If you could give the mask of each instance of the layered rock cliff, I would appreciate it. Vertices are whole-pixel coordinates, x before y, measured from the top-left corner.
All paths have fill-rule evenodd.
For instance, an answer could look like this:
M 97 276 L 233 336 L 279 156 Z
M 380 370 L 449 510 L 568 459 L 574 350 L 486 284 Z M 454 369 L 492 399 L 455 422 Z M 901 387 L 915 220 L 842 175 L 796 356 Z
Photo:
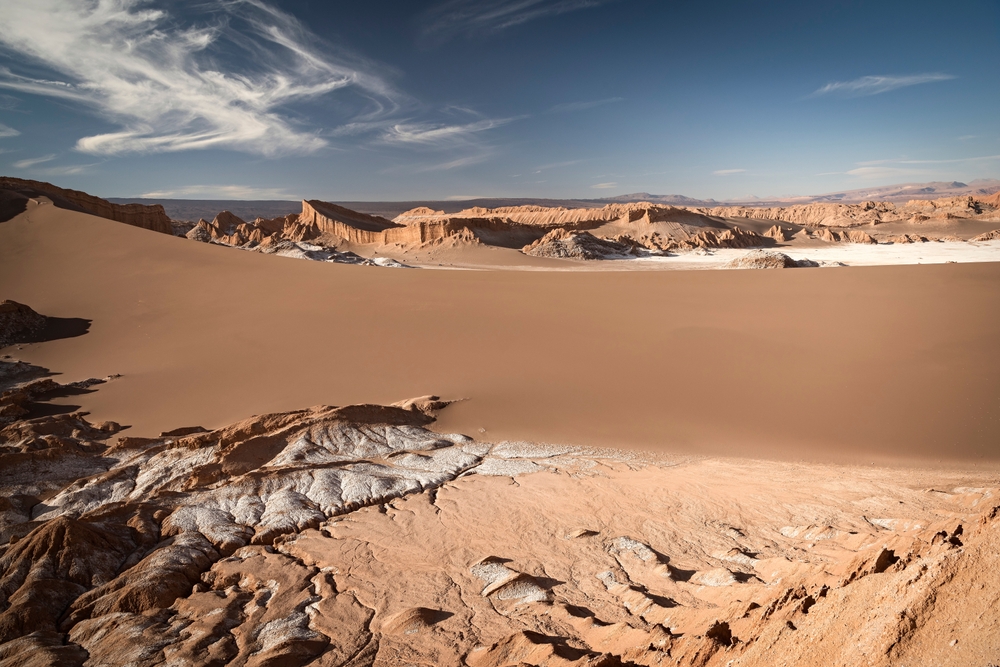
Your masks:
M 80 191 L 61 188 L 49 183 L 8 177 L 0 177 L 0 191 L 7 191 L 17 193 L 25 197 L 47 196 L 58 206 L 87 213 L 126 224 L 172 235 L 171 222 L 161 205 L 123 204 L 116 204 Z

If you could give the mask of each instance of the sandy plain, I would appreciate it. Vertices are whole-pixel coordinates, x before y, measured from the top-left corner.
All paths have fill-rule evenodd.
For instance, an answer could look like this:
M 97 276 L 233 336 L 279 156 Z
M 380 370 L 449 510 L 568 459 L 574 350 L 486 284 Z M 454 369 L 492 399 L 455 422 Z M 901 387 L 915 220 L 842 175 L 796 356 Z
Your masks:
M 17 357 L 62 373 L 60 382 L 117 373 L 124 377 L 93 393 L 72 398 L 95 419 L 113 419 L 132 426 L 129 435 L 151 435 L 186 424 L 214 428 L 256 414 L 320 404 L 387 403 L 430 393 L 461 400 L 443 412 L 436 428 L 491 439 L 847 462 L 990 465 L 1000 459 L 1000 362 L 994 347 L 1000 336 L 1000 263 L 833 268 L 787 271 L 413 271 L 307 262 L 194 243 L 34 202 L 25 214 L 0 225 L 0 279 L 5 295 L 51 316 L 91 318 L 88 335 L 16 349 Z

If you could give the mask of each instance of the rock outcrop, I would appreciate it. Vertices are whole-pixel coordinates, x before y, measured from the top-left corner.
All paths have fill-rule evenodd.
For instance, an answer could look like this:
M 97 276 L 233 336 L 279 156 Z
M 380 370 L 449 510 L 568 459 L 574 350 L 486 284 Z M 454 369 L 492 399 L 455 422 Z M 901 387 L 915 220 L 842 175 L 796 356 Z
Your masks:
M 8 177 L 0 177 L 0 192 L 6 191 L 32 198 L 40 196 L 48 197 L 58 206 L 87 213 L 126 224 L 168 234 L 173 234 L 171 222 L 161 205 L 123 204 L 116 204 L 83 192 L 61 188 L 49 183 Z
M 775 241 L 780 243 L 785 242 L 791 239 L 794 233 L 792 229 L 777 224 L 770 227 L 763 235 L 764 236 L 775 240 Z
M 47 322 L 46 318 L 36 312 L 28 306 L 11 300 L 2 300 L 0 304 L 0 348 L 20 342 L 28 342 L 45 328 Z
M 881 224 L 891 222 L 924 222 L 934 220 L 973 219 L 996 219 L 1000 213 L 1000 204 L 994 203 L 996 196 L 979 199 L 971 196 L 949 197 L 931 200 L 912 200 L 903 204 L 869 201 L 858 204 L 816 203 L 778 207 L 728 206 L 691 209 L 706 215 L 732 219 L 740 218 L 782 221 L 813 227 L 852 227 Z
M 868 234 L 862 231 L 849 229 L 841 231 L 836 231 L 828 228 L 824 228 L 816 234 L 816 238 L 829 242 L 836 243 L 878 244 L 876 240 Z
M 799 266 L 796 261 L 782 253 L 769 251 L 755 250 L 731 261 L 726 268 L 735 269 L 770 269 L 793 268 Z
M 611 204 L 598 208 L 571 208 L 538 206 L 474 207 L 451 214 L 421 206 L 404 212 L 392 220 L 356 212 L 334 204 L 314 200 L 302 201 L 302 212 L 271 220 L 260 219 L 247 223 L 225 210 L 211 222 L 201 220 L 185 234 L 188 238 L 266 252 L 279 247 L 278 254 L 328 261 L 341 261 L 339 253 L 386 247 L 402 253 L 428 248 L 456 248 L 480 245 L 518 249 L 534 256 L 561 258 L 624 258 L 630 256 L 716 248 L 759 248 L 817 238 L 832 243 L 877 244 L 875 236 L 854 227 L 895 222 L 986 220 L 1000 209 L 973 197 L 954 197 L 935 200 L 915 200 L 902 205 L 872 201 L 849 205 L 828 203 L 781 207 L 734 207 L 688 208 L 644 202 Z M 925 237 L 906 233 L 894 235 L 899 239 Z M 759 221 L 775 221 L 767 229 Z
M 565 258 L 591 260 L 617 258 L 634 255 L 636 251 L 636 245 L 632 243 L 611 241 L 597 238 L 588 232 L 570 231 L 563 229 L 556 229 L 548 233 L 537 241 L 524 247 L 522 251 L 526 254 L 539 257 Z
M 929 239 L 923 236 L 915 234 L 904 234 L 888 237 L 884 242 L 891 243 L 907 244 L 916 243 L 925 243 L 929 241 Z
M 993 230 L 982 234 L 971 239 L 974 242 L 983 242 L 987 241 L 1000 240 L 1000 229 Z

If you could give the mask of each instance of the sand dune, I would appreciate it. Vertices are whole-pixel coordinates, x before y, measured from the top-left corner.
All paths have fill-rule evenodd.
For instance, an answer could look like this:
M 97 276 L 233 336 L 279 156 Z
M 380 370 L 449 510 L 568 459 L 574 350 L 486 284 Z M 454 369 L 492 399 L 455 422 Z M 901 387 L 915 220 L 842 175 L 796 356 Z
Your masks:
M 195 243 L 40 204 L 0 227 L 0 279 L 5 297 L 29 304 L 44 315 L 92 319 L 88 335 L 18 349 L 20 357 L 64 373 L 69 381 L 118 373 L 125 378 L 99 392 L 72 399 L 95 417 L 131 424 L 135 435 L 146 436 L 187 423 L 216 428 L 247 416 L 319 404 L 386 403 L 426 393 L 468 399 L 451 407 L 441 418 L 442 429 L 499 439 L 860 461 L 906 458 L 976 461 L 998 458 L 996 402 L 1000 371 L 993 348 L 1000 335 L 1000 264 L 987 264 L 722 272 L 588 272 L 410 271 L 304 262 Z

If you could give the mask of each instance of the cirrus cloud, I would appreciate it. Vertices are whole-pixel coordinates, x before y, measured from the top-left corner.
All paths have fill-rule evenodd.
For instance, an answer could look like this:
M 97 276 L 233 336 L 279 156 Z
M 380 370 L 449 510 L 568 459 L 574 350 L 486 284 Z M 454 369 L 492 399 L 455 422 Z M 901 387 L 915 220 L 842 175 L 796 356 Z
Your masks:
M 616 0 L 447 0 L 432 7 L 424 14 L 422 32 L 424 38 L 433 42 L 442 43 L 460 34 L 471 35 L 498 32 L 536 19 L 569 13 L 606 4 Z
M 0 87 L 28 93 L 68 99 L 87 105 L 120 129 L 79 139 L 77 150 L 100 155 L 224 148 L 267 156 L 312 153 L 328 145 L 319 128 L 302 127 L 288 108 L 290 103 L 319 98 L 339 90 L 352 94 L 351 120 L 369 121 L 397 110 L 405 97 L 393 89 L 372 63 L 323 44 L 296 19 L 260 0 L 217 0 L 192 6 L 202 12 L 195 18 L 176 17 L 144 0 L 4 0 L 4 19 L 0 24 L 0 48 L 20 62 L 22 73 L 0 67 Z
M 811 96 L 840 95 L 850 97 L 856 97 L 877 95 L 905 87 L 949 80 L 956 78 L 952 75 L 941 73 L 924 73 L 907 76 L 865 76 L 849 81 L 830 82 L 815 91 Z

